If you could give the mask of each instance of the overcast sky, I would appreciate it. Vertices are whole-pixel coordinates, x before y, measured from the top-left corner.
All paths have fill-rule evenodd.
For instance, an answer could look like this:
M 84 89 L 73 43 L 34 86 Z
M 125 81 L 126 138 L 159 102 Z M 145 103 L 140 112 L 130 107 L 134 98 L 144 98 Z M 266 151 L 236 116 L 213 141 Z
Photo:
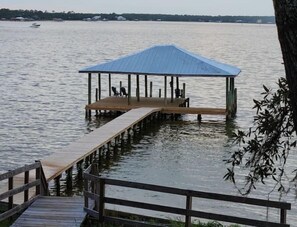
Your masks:
M 274 15 L 273 5 L 272 0 L 0 0 L 0 8 L 19 9 L 32 9 L 52 11 L 53 10 L 60 12 L 65 11 L 71 11 L 87 13 L 113 13 L 111 12 L 120 13 L 151 13 L 174 14 L 206 15 L 240 15 L 263 16 L 269 16 Z

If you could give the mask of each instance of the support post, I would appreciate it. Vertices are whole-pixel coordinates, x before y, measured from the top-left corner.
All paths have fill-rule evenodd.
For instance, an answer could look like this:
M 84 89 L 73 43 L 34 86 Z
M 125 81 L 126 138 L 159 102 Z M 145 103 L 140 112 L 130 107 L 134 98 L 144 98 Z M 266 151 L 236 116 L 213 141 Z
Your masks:
M 72 191 L 73 187 L 72 175 L 73 171 L 73 167 L 70 167 L 66 172 L 67 176 L 66 177 L 66 184 L 67 190 Z
M 231 117 L 228 115 L 230 115 L 229 110 L 230 110 L 229 107 L 230 103 L 229 105 L 229 93 L 230 95 L 229 88 L 230 84 L 229 83 L 229 79 L 227 76 L 226 81 L 226 104 L 227 118 Z
M 25 175 L 24 180 L 24 184 L 28 184 L 29 182 L 29 171 L 26 171 L 24 177 Z M 24 202 L 28 201 L 29 197 L 29 190 L 28 189 L 24 191 Z
M 105 195 L 105 179 L 100 178 L 99 182 L 100 186 L 99 195 L 99 222 L 101 222 L 101 224 L 104 220 L 105 205 L 104 201 Z
M 153 82 L 151 80 L 150 85 L 150 97 L 152 97 L 152 92 L 153 86 Z
M 91 77 L 91 73 L 89 73 L 88 76 L 88 105 L 90 105 L 92 100 L 91 95 L 91 86 L 92 88 L 91 84 L 91 80 L 92 82 Z M 87 115 L 86 113 L 87 117 L 89 117 L 91 116 L 91 110 L 89 110 L 91 109 L 87 110 Z
M 101 97 L 101 75 L 99 72 L 98 77 L 98 98 L 100 101 Z
M 128 105 L 132 104 L 131 103 L 131 74 L 128 74 Z
M 8 201 L 8 209 L 12 209 L 13 207 L 13 196 L 9 196 Z M 10 177 L 8 181 L 8 190 L 12 190 L 13 188 L 13 177 Z
M 174 80 L 173 76 L 171 76 L 171 80 L 170 84 L 171 88 L 171 103 L 173 103 L 174 93 Z
M 286 224 L 286 220 L 287 210 L 283 209 L 281 209 L 280 219 L 280 223 L 282 224 Z
M 140 100 L 140 92 L 139 79 L 139 75 L 136 75 L 136 83 L 137 87 L 136 91 L 138 92 L 136 92 L 137 98 L 138 103 Z
M 179 77 L 176 77 L 176 88 L 179 89 Z
M 119 88 L 120 92 L 120 96 L 122 96 L 122 90 L 121 92 L 122 85 L 122 81 L 120 81 L 120 90 Z
M 167 76 L 164 76 L 164 105 L 167 105 Z
M 37 168 L 36 167 L 35 174 L 36 180 L 39 179 L 41 183 L 41 166 Z M 41 191 L 41 185 L 40 184 L 36 186 L 36 195 L 39 195 Z
M 188 195 L 187 194 L 186 203 L 186 211 L 188 214 L 188 211 L 192 210 L 192 196 Z M 191 225 L 191 216 L 187 214 L 185 218 L 185 225 L 186 227 L 190 227 Z
M 111 96 L 111 75 L 110 73 L 108 77 L 109 81 L 109 96 Z
M 183 98 L 187 97 L 186 96 L 186 85 L 187 84 L 183 83 Z
M 161 98 L 161 89 L 159 89 L 159 98 Z
M 61 175 L 57 176 L 54 180 L 55 180 L 56 191 L 57 189 L 56 193 L 56 196 L 60 196 L 60 188 L 61 190 L 60 181 Z
M 148 86 L 147 81 L 148 83 L 147 79 L 147 75 L 145 75 L 145 97 L 148 97 L 148 89 L 147 91 Z

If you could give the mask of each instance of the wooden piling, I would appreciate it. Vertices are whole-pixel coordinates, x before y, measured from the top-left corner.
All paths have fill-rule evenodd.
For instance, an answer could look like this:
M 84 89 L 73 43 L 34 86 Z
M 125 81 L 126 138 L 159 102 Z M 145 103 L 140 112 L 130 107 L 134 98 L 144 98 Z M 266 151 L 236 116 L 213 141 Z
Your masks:
M 98 100 L 102 99 L 101 98 L 101 75 L 102 74 L 98 73 Z
M 148 92 L 147 88 L 148 84 L 146 83 L 148 83 L 147 79 L 147 75 L 144 76 L 145 80 L 145 97 L 148 97 Z
M 131 74 L 129 74 L 128 77 L 128 105 L 132 104 L 131 103 Z
M 164 105 L 167 105 L 167 76 L 164 76 Z
M 55 182 L 56 192 L 56 196 L 60 196 L 60 189 L 61 191 L 60 181 L 61 175 L 57 176 L 54 180 Z
M 111 92 L 111 85 L 112 87 L 111 82 L 111 74 L 108 74 L 109 86 L 109 95 L 110 97 L 112 93 Z
M 153 83 L 151 80 L 150 85 L 150 97 L 152 97 Z
M 92 102 L 91 93 L 91 86 L 92 88 L 91 83 L 91 73 L 89 73 L 88 76 L 88 104 L 89 106 Z M 89 117 L 91 116 L 91 110 L 89 109 L 90 110 L 86 110 L 86 116 Z
M 174 81 L 173 76 L 171 76 L 171 80 L 170 84 L 171 88 L 171 103 L 173 103 L 174 95 Z
M 139 75 L 136 75 L 136 88 L 137 86 L 136 91 L 137 100 L 139 103 L 140 99 L 140 92 L 139 79 Z
M 186 85 L 187 84 L 183 83 L 183 97 L 181 98 L 185 98 L 186 96 Z

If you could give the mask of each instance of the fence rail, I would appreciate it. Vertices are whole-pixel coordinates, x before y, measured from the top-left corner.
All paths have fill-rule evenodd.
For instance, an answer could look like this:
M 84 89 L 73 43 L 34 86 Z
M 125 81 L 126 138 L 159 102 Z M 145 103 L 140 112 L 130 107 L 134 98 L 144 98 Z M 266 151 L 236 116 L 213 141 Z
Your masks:
M 48 195 L 48 190 L 47 183 L 45 179 L 41 164 L 39 161 L 33 164 L 24 166 L 14 170 L 4 173 L 0 175 L 0 181 L 8 180 L 8 186 L 7 191 L 0 193 L 0 202 L 8 198 L 8 210 L 0 214 L 0 221 L 4 220 L 25 209 L 33 203 L 37 199 L 39 195 Z M 23 203 L 18 205 L 14 205 L 14 196 L 20 193 L 24 193 L 24 198 Z M 14 187 L 14 178 L 18 175 L 23 178 L 23 184 Z M 29 199 L 29 189 L 35 188 L 35 196 Z M 30 171 L 35 171 L 35 180 L 30 182 Z
M 85 203 L 84 208 L 87 213 L 102 222 L 112 220 L 117 218 L 105 215 L 105 204 L 111 204 L 149 210 L 181 215 L 185 216 L 185 226 L 187 227 L 191 226 L 191 218 L 193 217 L 242 224 L 256 226 L 283 227 L 287 227 L 291 225 L 286 224 L 286 220 L 287 210 L 291 210 L 291 204 L 285 202 L 271 201 L 259 199 L 228 195 L 181 189 L 169 187 L 125 181 L 112 179 L 102 178 L 96 175 L 96 167 L 93 163 L 84 173 L 84 178 L 85 182 L 84 189 Z M 192 198 L 199 198 L 246 204 L 280 209 L 280 219 L 279 223 L 252 219 L 220 214 L 206 212 L 194 210 L 192 208 Z M 179 208 L 161 205 L 114 198 L 105 196 L 106 185 L 118 186 L 123 187 L 164 193 L 178 195 L 186 197 L 186 201 L 185 208 Z M 92 209 L 89 205 L 90 200 L 94 201 L 95 206 Z

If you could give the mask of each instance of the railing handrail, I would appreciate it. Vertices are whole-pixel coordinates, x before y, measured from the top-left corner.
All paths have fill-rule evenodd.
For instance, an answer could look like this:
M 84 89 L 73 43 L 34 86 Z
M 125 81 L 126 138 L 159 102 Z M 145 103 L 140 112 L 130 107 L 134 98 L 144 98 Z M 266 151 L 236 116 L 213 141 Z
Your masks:
M 105 217 L 105 207 L 105 203 L 117 205 L 164 212 L 168 213 L 184 215 L 185 217 L 185 226 L 191 226 L 191 217 L 195 217 L 235 223 L 240 224 L 244 224 L 258 226 L 287 227 L 291 225 L 286 224 L 286 220 L 287 210 L 291 210 L 291 204 L 286 202 L 264 200 L 264 199 L 249 198 L 241 196 L 228 195 L 222 194 L 176 188 L 136 182 L 132 182 L 120 180 L 101 177 L 97 175 L 93 175 L 92 171 L 97 169 L 92 165 L 84 172 L 85 186 L 84 192 L 85 200 L 85 206 L 84 208 L 87 213 L 103 222 Z M 268 207 L 280 209 L 280 222 L 271 222 L 221 214 L 192 210 L 192 198 L 199 198 L 216 200 L 230 202 L 247 204 L 251 205 Z M 110 185 L 157 192 L 186 196 L 186 208 L 178 208 L 174 207 L 135 201 L 131 200 L 119 199 L 105 196 L 105 185 Z M 94 211 L 88 207 L 88 199 L 94 200 L 96 205 Z M 114 219 L 111 216 L 108 220 Z
M 7 180 L 8 178 L 8 190 L 0 194 L 0 201 L 4 200 L 8 198 L 8 210 L 0 214 L 0 221 L 4 220 L 10 217 L 26 208 L 36 200 L 39 195 L 48 195 L 48 187 L 43 171 L 40 161 L 36 161 L 34 164 L 26 165 L 11 171 L 9 171 L 0 175 L 0 181 Z M 13 206 L 13 197 L 17 194 L 24 192 L 24 202 L 16 206 Z M 13 182 L 14 182 L 13 178 L 18 175 L 24 173 L 24 179 L 23 184 L 14 187 Z M 36 187 L 35 196 L 29 198 L 29 189 L 35 187 Z M 35 169 L 35 180 L 29 180 L 29 172 Z
M 85 179 L 89 179 L 93 181 L 98 182 L 102 179 L 106 182 L 104 183 L 109 185 L 126 187 L 152 191 L 161 192 L 171 194 L 189 196 L 200 198 L 210 199 L 231 202 L 242 203 L 252 205 L 262 206 L 281 209 L 290 210 L 291 208 L 291 204 L 286 202 L 268 200 L 238 196 L 216 193 L 190 190 L 164 186 L 157 185 L 144 183 L 134 182 L 125 181 L 116 179 L 105 178 L 86 173 L 85 174 Z
M 8 179 L 11 177 L 15 176 L 21 173 L 35 169 L 40 167 L 41 165 L 41 163 L 40 162 L 36 162 L 36 163 L 28 165 L 26 165 L 22 167 L 18 168 L 14 170 L 12 170 L 2 174 L 0 174 L 0 181 Z

